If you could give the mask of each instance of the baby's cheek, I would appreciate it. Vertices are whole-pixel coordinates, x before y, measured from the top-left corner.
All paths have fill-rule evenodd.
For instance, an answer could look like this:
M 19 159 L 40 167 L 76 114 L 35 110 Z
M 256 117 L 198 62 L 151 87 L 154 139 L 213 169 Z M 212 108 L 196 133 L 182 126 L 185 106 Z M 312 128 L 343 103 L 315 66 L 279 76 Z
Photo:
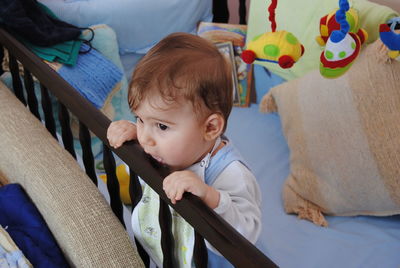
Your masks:
M 171 164 L 175 165 L 179 164 L 182 160 L 182 154 L 175 148 L 170 148 L 166 151 L 165 156 L 165 160 Z
M 166 163 L 167 165 L 175 167 L 179 167 L 186 166 L 188 161 L 189 161 L 189 157 L 185 152 L 185 150 L 181 150 L 180 148 L 174 147 L 169 147 L 164 153 L 163 159 Z

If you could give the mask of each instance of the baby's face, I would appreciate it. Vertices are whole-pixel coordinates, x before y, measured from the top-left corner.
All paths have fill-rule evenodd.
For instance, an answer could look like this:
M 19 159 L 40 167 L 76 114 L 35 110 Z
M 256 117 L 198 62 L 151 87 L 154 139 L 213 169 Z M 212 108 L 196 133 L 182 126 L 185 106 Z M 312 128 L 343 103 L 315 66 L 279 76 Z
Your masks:
M 205 127 L 196 115 L 192 104 L 188 101 L 181 101 L 179 105 L 166 103 L 160 96 L 147 96 L 141 103 L 135 112 L 137 116 L 137 137 L 139 142 L 146 152 L 159 162 L 169 166 L 174 171 L 184 169 L 197 162 L 201 159 L 207 150 L 209 145 L 204 138 Z

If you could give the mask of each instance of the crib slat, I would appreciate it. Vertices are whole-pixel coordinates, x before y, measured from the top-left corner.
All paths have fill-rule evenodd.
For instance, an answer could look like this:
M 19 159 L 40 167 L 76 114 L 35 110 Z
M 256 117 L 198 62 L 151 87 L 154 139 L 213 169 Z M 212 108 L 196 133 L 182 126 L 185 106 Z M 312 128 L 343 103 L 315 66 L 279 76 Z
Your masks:
M 64 143 L 64 147 L 76 160 L 76 156 L 73 144 L 73 138 L 70 126 L 70 120 L 69 113 L 65 106 L 60 102 L 59 103 L 59 114 L 58 112 L 59 120 L 61 125 L 62 137 L 63 145 Z
M 27 103 L 26 102 L 23 92 L 23 88 L 22 83 L 20 77 L 18 63 L 14 56 L 13 57 L 9 51 L 9 68 L 12 76 L 12 80 L 13 88 L 15 94 L 20 101 L 26 106 Z
M 130 197 L 132 201 L 132 210 L 134 209 L 141 199 L 142 197 L 142 189 L 139 180 L 139 178 L 135 172 L 131 169 L 129 169 L 130 174 L 129 191 Z
M 24 69 L 24 83 L 27 94 L 28 105 L 31 112 L 34 116 L 40 120 L 41 120 L 39 113 L 38 107 L 38 103 L 37 98 L 35 92 L 33 79 L 31 73 L 25 67 Z
M 136 247 L 140 257 L 141 257 L 142 261 L 146 268 L 150 267 L 150 258 L 146 251 L 144 249 L 139 241 L 134 237 Z
M 173 263 L 174 255 L 174 240 L 172 234 L 172 218 L 170 210 L 168 204 L 160 198 L 159 217 L 159 221 L 161 232 L 161 246 L 163 254 L 163 268 L 171 268 L 175 267 Z
M 107 177 L 107 187 L 110 198 L 110 205 L 114 213 L 120 221 L 125 228 L 123 217 L 123 210 L 122 203 L 120 197 L 119 183 L 116 174 L 116 165 L 114 157 L 110 149 L 103 143 L 103 162 Z
M 91 137 L 89 131 L 85 125 L 80 121 L 79 122 L 79 137 L 82 148 L 82 155 L 83 161 L 85 168 L 86 173 L 92 181 L 96 186 L 98 185 L 97 181 L 97 177 L 95 172 L 94 163 L 94 159 L 91 144 Z
M 204 239 L 199 233 L 195 231 L 195 238 L 194 249 L 193 253 L 194 261 L 196 268 L 207 268 L 208 262 L 208 254 L 206 246 Z
M 4 49 L 5 49 L 0 43 L 0 62 L 3 62 L 4 54 Z M 0 65 L 0 74 L 1 76 L 4 72 L 3 67 L 2 69 L 2 65 Z
M 49 94 L 47 88 L 44 87 L 44 85 L 40 84 L 41 92 L 41 103 L 45 119 L 45 125 L 47 129 L 56 140 L 58 140 L 56 133 L 55 121 L 53 116 L 53 112 L 52 105 Z
M 217 1 L 213 1 L 213 14 L 214 14 L 213 18 L 213 22 L 224 23 L 228 23 L 229 17 L 228 1 L 226 0 L 219 0 Z
M 247 13 L 246 6 L 246 0 L 239 0 L 239 24 L 244 24 L 245 26 L 246 22 L 246 11 Z

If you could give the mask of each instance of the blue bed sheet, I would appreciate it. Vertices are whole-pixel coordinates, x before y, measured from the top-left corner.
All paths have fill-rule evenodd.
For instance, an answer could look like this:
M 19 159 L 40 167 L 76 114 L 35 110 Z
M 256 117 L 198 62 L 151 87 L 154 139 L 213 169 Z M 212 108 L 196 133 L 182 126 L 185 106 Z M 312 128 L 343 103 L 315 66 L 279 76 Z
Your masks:
M 258 179 L 262 192 L 263 204 L 262 202 L 263 229 L 257 246 L 262 251 L 278 265 L 285 268 L 296 267 L 318 268 L 323 267 L 383 267 L 387 268 L 400 266 L 400 216 L 384 217 L 367 217 L 363 216 L 353 217 L 327 217 L 329 227 L 319 227 L 308 221 L 299 219 L 294 215 L 288 215 L 284 211 L 281 193 L 284 181 L 289 173 L 289 149 L 283 134 L 279 114 L 261 114 L 258 110 L 258 105 L 254 104 L 249 108 L 234 108 L 228 123 L 227 134 L 239 149 Z M 273 86 L 283 82 L 281 78 L 273 74 L 269 76 L 261 66 L 255 66 L 255 74 L 257 101 Z

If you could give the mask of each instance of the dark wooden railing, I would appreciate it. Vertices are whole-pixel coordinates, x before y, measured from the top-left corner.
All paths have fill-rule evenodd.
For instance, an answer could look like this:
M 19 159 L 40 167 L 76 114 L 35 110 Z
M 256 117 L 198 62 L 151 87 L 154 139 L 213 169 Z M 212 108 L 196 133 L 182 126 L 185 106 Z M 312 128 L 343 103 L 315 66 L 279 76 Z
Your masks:
M 41 119 L 38 110 L 38 103 L 34 93 L 32 74 L 40 81 L 41 89 L 41 103 L 46 127 L 52 135 L 56 138 L 55 120 L 52 113 L 48 90 L 59 100 L 59 118 L 62 131 L 62 140 L 65 148 L 75 157 L 73 138 L 69 124 L 69 112 L 76 116 L 80 123 L 80 137 L 83 153 L 83 158 L 86 172 L 93 182 L 97 183 L 94 167 L 94 162 L 91 150 L 89 130 L 104 142 L 104 163 L 107 175 L 107 187 L 110 194 L 110 204 L 114 212 L 123 225 L 122 205 L 119 195 L 119 187 L 115 172 L 115 162 L 106 137 L 106 131 L 110 123 L 109 119 L 84 98 L 67 82 L 45 63 L 30 51 L 6 31 L 0 28 L 0 45 L 5 47 L 8 51 L 15 95 L 26 105 L 35 116 Z M 139 202 L 142 194 L 138 179 L 138 175 L 160 195 L 160 212 L 159 217 L 162 234 L 162 239 L 161 243 L 164 256 L 164 267 L 174 267 L 173 254 L 173 239 L 171 231 L 171 216 L 168 205 L 174 208 L 195 230 L 195 263 L 197 267 L 207 267 L 207 253 L 203 237 L 231 262 L 235 267 L 277 267 L 274 263 L 197 197 L 193 195 L 186 193 L 181 201 L 174 205 L 169 201 L 162 188 L 163 178 L 167 175 L 167 171 L 154 165 L 136 142 L 128 142 L 118 149 L 112 149 L 131 169 L 130 190 L 134 206 Z M 24 67 L 25 94 L 20 78 L 17 59 Z M 146 264 L 148 264 L 148 257 L 139 244 L 138 251 Z

